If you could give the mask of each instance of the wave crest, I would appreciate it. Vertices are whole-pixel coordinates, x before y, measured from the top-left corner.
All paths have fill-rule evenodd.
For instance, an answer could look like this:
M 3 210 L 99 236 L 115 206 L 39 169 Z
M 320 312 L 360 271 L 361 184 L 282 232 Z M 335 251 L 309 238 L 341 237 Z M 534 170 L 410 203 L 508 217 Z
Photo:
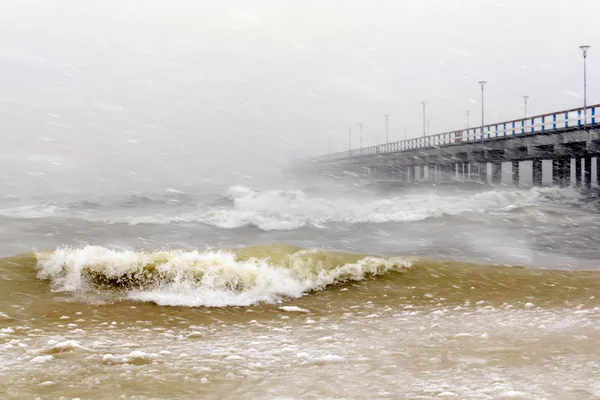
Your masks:
M 311 291 L 320 290 L 334 284 L 358 280 L 411 266 L 408 261 L 395 258 L 383 258 L 278 246 L 245 249 L 238 251 L 167 251 L 149 252 L 119 251 L 97 246 L 88 246 L 80 248 L 60 248 L 50 253 L 36 253 L 38 278 L 51 280 L 56 291 L 84 292 L 100 288 L 121 290 L 127 299 L 155 303 L 159 305 L 223 307 L 228 306 L 248 306 L 260 303 L 273 303 L 286 298 L 297 298 Z

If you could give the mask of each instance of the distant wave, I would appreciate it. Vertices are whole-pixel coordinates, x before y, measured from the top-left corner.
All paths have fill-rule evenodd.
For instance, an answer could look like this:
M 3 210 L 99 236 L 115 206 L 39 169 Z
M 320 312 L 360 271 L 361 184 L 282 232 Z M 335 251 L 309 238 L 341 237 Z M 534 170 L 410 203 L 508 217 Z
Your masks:
M 43 202 L 35 204 L 6 207 L 0 207 L 0 216 L 12 218 L 29 219 L 50 218 L 54 217 L 71 218 L 85 218 L 89 215 L 93 215 L 98 212 L 113 213 L 117 213 L 121 210 L 142 209 L 151 209 L 156 206 L 168 206 L 172 208 L 183 204 L 197 206 L 197 202 L 193 197 L 171 189 L 164 194 L 157 196 L 130 195 L 123 198 L 104 200 L 95 200 L 87 199 L 63 203 L 53 202 Z
M 298 189 L 257 191 L 244 186 L 234 186 L 229 188 L 223 197 L 212 197 L 209 202 L 178 193 L 173 193 L 154 199 L 143 196 L 131 196 L 113 204 L 90 201 L 70 203 L 63 206 L 53 203 L 0 209 L 0 215 L 13 218 L 77 218 L 97 223 L 138 225 L 143 224 L 153 224 L 158 225 L 191 223 L 208 225 L 226 229 L 253 227 L 266 231 L 275 230 L 293 230 L 308 226 L 320 228 L 333 223 L 356 224 L 370 223 L 411 222 L 447 216 L 458 216 L 470 214 L 503 213 L 510 215 L 520 212 L 544 214 L 543 207 L 554 208 L 552 212 L 557 213 L 567 205 L 578 205 L 581 195 L 572 188 L 493 189 L 477 192 L 409 191 L 394 195 L 379 196 L 347 193 L 311 194 Z
M 26 219 L 33 219 L 53 217 L 59 214 L 65 210 L 65 208 L 53 203 L 43 203 L 38 205 L 30 205 L 13 207 L 0 209 L 0 215 L 6 217 Z
M 411 192 L 387 198 L 356 198 L 349 195 L 337 197 L 320 197 L 308 194 L 301 190 L 256 191 L 242 186 L 236 186 L 228 189 L 227 196 L 233 203 L 231 207 L 220 207 L 171 215 L 134 216 L 102 218 L 98 221 L 110 224 L 123 223 L 134 225 L 143 224 L 200 223 L 227 229 L 251 226 L 264 230 L 292 230 L 307 226 L 321 227 L 331 223 L 342 223 L 355 224 L 366 223 L 411 222 L 446 216 L 457 216 L 472 213 L 508 212 L 525 207 L 566 200 L 575 201 L 579 196 L 575 190 L 554 188 L 536 188 L 525 190 L 494 189 L 482 192 L 472 193 L 466 192 L 451 194 L 436 192 Z

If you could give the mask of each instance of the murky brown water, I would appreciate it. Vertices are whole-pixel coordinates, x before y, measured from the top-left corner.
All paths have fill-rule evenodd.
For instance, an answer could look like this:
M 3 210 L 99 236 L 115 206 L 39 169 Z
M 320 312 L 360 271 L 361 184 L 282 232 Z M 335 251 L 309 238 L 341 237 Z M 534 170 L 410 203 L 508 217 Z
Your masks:
M 96 258 L 82 259 L 80 253 L 61 258 L 62 270 L 47 281 L 36 277 L 42 268 L 33 254 L 6 259 L 0 262 L 0 391 L 3 398 L 26 399 L 102 399 L 347 398 L 442 399 L 600 399 L 600 347 L 600 304 L 596 297 L 600 288 L 600 272 L 547 271 L 413 260 L 407 269 L 399 259 L 389 263 L 378 258 L 376 270 L 361 262 L 362 256 L 317 252 L 283 262 L 298 249 L 265 247 L 238 251 L 234 258 L 238 263 L 271 254 L 271 264 L 294 272 L 290 275 L 304 282 L 327 282 L 324 276 L 335 277 L 333 284 L 320 287 L 299 298 L 282 297 L 274 303 L 241 307 L 175 307 L 155 304 L 172 298 L 175 289 L 183 302 L 214 301 L 214 297 L 199 299 L 180 286 L 173 287 L 170 278 L 144 290 L 157 295 L 162 290 L 172 296 L 132 300 L 128 296 L 135 288 L 82 285 L 76 290 L 65 290 L 63 277 L 77 265 L 93 265 L 107 275 L 117 276 L 118 264 L 105 253 L 93 253 Z M 202 286 L 211 275 L 211 287 L 226 288 L 224 296 L 233 296 L 262 283 L 260 275 L 274 271 L 259 268 L 249 281 L 239 275 L 239 270 L 230 266 L 219 269 L 229 284 L 222 287 L 206 269 L 193 284 Z M 197 254 L 191 264 L 180 262 L 193 256 L 177 254 L 178 267 L 205 268 Z M 174 260 L 171 254 L 151 257 L 158 268 Z M 351 266 L 352 273 L 339 274 L 339 268 Z M 285 293 L 286 287 L 260 286 L 268 288 Z M 148 264 L 137 263 L 140 271 Z

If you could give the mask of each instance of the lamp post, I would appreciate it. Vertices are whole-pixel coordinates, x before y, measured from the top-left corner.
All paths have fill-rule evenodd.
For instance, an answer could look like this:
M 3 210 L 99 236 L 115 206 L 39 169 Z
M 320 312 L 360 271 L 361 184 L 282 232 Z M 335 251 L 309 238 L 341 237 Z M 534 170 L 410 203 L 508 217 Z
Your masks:
M 349 132 L 349 150 L 351 153 L 352 147 L 352 129 L 350 128 L 348 128 Z
M 526 96 L 523 96 L 524 102 L 525 114 L 525 118 L 527 118 L 528 117 L 527 106 L 529 96 L 528 95 L 524 95 Z
M 427 101 L 422 101 L 423 111 L 423 137 L 427 136 L 426 135 L 426 107 Z
M 384 116 L 386 121 L 386 143 L 389 143 L 389 125 L 388 120 L 390 115 L 389 114 L 385 114 Z
M 362 145 L 363 141 L 362 136 L 362 128 L 363 124 L 361 123 L 359 123 L 359 147 L 361 150 L 362 153 Z
M 589 50 L 591 46 L 587 45 L 583 45 L 579 47 L 583 51 L 584 65 L 584 130 L 587 126 L 587 74 L 586 65 L 587 51 Z
M 484 139 L 484 86 L 486 83 L 486 81 L 478 81 L 481 86 L 481 126 L 482 142 Z
M 470 111 L 468 110 L 464 113 L 466 113 L 466 126 L 467 130 L 469 129 L 469 125 Z

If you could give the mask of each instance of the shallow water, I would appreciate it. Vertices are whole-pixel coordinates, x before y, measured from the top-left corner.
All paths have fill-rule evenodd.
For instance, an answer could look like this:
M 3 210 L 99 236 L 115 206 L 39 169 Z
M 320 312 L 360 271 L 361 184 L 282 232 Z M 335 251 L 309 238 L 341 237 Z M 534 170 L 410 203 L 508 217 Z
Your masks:
M 597 212 L 594 200 L 571 189 L 451 188 L 418 188 L 395 190 L 320 188 L 261 191 L 236 186 L 219 196 L 169 192 L 145 196 L 26 204 L 26 199 L 6 201 L 2 206 L 2 253 L 8 257 L 0 260 L 0 392 L 11 398 L 72 399 L 229 398 L 586 399 L 600 398 L 599 357 L 600 321 Z

